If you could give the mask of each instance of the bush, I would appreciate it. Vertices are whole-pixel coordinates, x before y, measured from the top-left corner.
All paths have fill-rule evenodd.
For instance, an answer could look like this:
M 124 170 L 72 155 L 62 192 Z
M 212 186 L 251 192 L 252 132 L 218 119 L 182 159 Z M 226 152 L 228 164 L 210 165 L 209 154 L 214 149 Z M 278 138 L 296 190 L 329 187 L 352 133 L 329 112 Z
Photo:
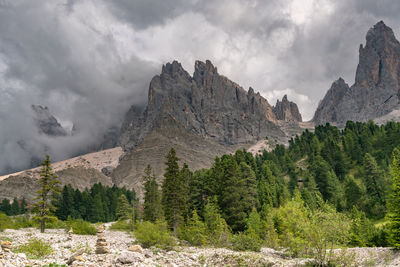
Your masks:
M 129 232 L 132 230 L 132 226 L 129 220 L 118 220 L 111 225 L 109 229 L 112 230 L 126 231 Z
M 20 216 L 14 217 L 13 222 L 13 229 L 28 228 L 34 227 L 35 225 L 34 221 L 30 219 L 30 216 L 28 215 L 22 215 L 24 216 Z
M 1 212 L 0 213 L 0 231 L 2 231 L 9 228 L 12 228 L 13 223 L 10 217 L 9 217 L 5 214 Z
M 252 228 L 250 228 L 245 232 L 241 232 L 237 234 L 236 234 L 232 237 L 231 244 L 233 250 L 242 251 L 248 250 L 253 251 L 259 252 L 261 248 L 262 244 L 262 240 L 260 238 Z
M 26 254 L 28 258 L 35 259 L 39 259 L 44 257 L 50 255 L 53 251 L 50 244 L 43 241 L 39 239 L 34 238 L 29 240 L 28 243 L 21 245 L 13 250 L 15 251 L 13 252 L 20 253 L 24 253 Z
M 94 226 L 90 223 L 81 219 L 76 219 L 78 220 L 71 220 L 67 221 L 65 229 L 66 227 L 67 231 L 68 229 L 72 228 L 74 234 L 81 235 L 96 235 L 97 231 L 96 227 Z
M 169 249 L 176 245 L 176 241 L 174 237 L 169 233 L 166 222 L 158 222 L 154 223 L 148 222 L 144 222 L 139 224 L 134 232 L 137 242 L 141 244 L 145 248 L 149 247 L 154 246 L 165 249 Z
M 204 222 L 201 221 L 196 211 L 194 210 L 192 214 L 192 216 L 188 221 L 187 225 L 178 229 L 178 234 L 179 238 L 185 240 L 194 246 L 201 246 L 206 244 L 207 238 L 207 228 Z

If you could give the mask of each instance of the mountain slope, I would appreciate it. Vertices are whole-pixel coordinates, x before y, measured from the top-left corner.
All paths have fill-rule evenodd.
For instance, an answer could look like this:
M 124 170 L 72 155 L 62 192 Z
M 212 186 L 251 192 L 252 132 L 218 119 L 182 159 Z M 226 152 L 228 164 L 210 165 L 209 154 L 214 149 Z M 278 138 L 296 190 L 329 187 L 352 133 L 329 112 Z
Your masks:
M 323 124 L 327 122 L 333 123 L 339 125 L 344 125 L 348 120 L 357 121 L 365 121 L 386 115 L 392 111 L 400 108 L 399 92 L 400 88 L 400 44 L 395 37 L 392 29 L 385 25 L 383 21 L 380 21 L 369 30 L 366 36 L 366 46 L 360 45 L 359 54 L 359 62 L 356 73 L 355 82 L 350 88 L 341 78 L 333 83 L 324 98 L 320 103 L 315 113 L 313 120 L 316 124 Z

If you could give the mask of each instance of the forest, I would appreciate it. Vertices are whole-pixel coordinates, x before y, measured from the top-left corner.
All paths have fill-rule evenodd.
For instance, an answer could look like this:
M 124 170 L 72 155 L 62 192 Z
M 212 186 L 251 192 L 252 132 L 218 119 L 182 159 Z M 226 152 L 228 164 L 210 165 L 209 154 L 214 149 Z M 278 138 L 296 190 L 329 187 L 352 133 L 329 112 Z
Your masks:
M 227 247 L 239 250 L 258 250 L 263 246 L 278 248 L 287 248 L 290 254 L 296 256 L 312 256 L 323 261 L 327 260 L 326 250 L 336 247 L 375 246 L 388 246 L 399 247 L 400 209 L 400 153 L 397 148 L 400 144 L 400 123 L 390 122 L 380 126 L 372 122 L 362 123 L 349 121 L 343 130 L 329 124 L 316 127 L 314 132 L 307 130 L 290 140 L 288 147 L 278 145 L 270 152 L 264 151 L 259 155 L 254 156 L 244 150 L 239 150 L 234 154 L 217 157 L 210 168 L 192 172 L 186 164 L 181 164 L 173 147 L 166 157 L 163 183 L 158 184 L 150 166 L 146 167 L 143 178 L 144 198 L 140 202 L 134 191 L 115 187 L 107 187 L 97 184 L 81 192 L 65 185 L 53 200 L 54 214 L 59 220 L 80 219 L 94 223 L 118 220 L 114 227 L 128 228 L 129 221 L 139 240 L 145 245 L 170 245 L 173 239 L 184 240 L 192 245 L 203 246 Z M 1 201 L 0 210 L 9 215 L 17 215 L 29 211 L 26 201 L 16 199 L 11 203 L 7 200 Z M 164 233 L 157 236 L 152 233 Z

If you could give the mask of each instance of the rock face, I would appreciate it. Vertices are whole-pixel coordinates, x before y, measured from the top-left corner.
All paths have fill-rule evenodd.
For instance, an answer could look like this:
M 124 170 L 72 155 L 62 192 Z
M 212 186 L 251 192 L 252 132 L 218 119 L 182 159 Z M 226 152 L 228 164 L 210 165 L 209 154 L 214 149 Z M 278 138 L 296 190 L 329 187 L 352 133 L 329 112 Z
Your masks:
M 360 45 L 359 54 L 359 62 L 356 73 L 355 82 L 350 88 L 341 78 L 333 83 L 324 98 L 319 105 L 315 113 L 313 120 L 316 124 L 323 124 L 327 122 L 333 123 L 339 125 L 344 125 L 347 120 L 360 121 L 365 121 L 383 116 L 400 107 L 400 92 L 400 43 L 397 41 L 391 28 L 385 25 L 383 21 L 381 21 L 368 31 L 366 38 L 366 46 Z
M 133 107 L 128 113 L 122 127 L 120 139 L 120 144 L 127 150 L 132 150 L 155 128 L 159 126 L 167 115 L 187 130 L 204 138 L 223 144 L 233 145 L 243 143 L 250 143 L 266 136 L 278 138 L 285 135 L 275 124 L 277 118 L 267 100 L 251 88 L 247 91 L 227 78 L 219 74 L 216 67 L 209 61 L 204 62 L 196 61 L 193 77 L 188 74 L 176 60 L 163 66 L 161 74 L 154 77 L 151 81 L 149 89 L 148 106 L 144 109 Z
M 292 137 L 281 129 L 283 124 L 290 125 L 290 129 L 296 128 L 298 133 L 302 131 L 299 126 L 292 126 L 302 120 L 297 105 L 288 101 L 286 97 L 274 108 L 258 93 L 251 88 L 247 91 L 234 82 L 219 74 L 216 67 L 209 61 L 204 62 L 196 61 L 193 76 L 189 75 L 176 60 L 163 66 L 161 74 L 154 77 L 149 85 L 148 103 L 147 107 L 132 107 L 126 115 L 121 131 L 119 142 L 126 153 L 121 159 L 120 163 L 110 175 L 114 183 L 118 186 L 134 187 L 138 197 L 142 197 L 142 178 L 144 169 L 147 164 L 151 165 L 159 182 L 161 182 L 165 168 L 164 159 L 170 148 L 174 147 L 182 164 L 186 162 L 191 170 L 210 167 L 216 156 L 231 153 L 238 149 L 247 148 L 258 141 L 267 137 L 282 144 Z
M 299 111 L 297 104 L 288 100 L 287 95 L 284 95 L 282 101 L 277 100 L 275 107 L 273 107 L 273 111 L 277 119 L 280 120 L 294 122 L 302 122 L 302 117 Z
M 34 120 L 37 126 L 40 133 L 45 134 L 51 136 L 66 136 L 67 132 L 61 125 L 57 120 L 49 111 L 48 107 L 44 107 L 40 105 L 31 105 L 32 109 L 34 112 Z

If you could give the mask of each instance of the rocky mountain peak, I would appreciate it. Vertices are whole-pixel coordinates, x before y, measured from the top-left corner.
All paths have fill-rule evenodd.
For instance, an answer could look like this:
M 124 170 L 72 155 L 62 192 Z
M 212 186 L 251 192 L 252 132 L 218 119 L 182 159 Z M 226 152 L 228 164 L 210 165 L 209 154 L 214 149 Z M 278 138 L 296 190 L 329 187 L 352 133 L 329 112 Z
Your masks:
M 177 61 L 164 65 L 161 74 L 153 77 L 149 89 L 149 101 L 147 106 L 140 116 L 135 116 L 134 108 L 128 113 L 121 131 L 120 143 L 127 151 L 135 148 L 145 136 L 156 128 L 168 117 L 191 132 L 224 145 L 230 145 L 254 142 L 266 136 L 282 137 L 286 136 L 275 123 L 277 119 L 269 102 L 258 93 L 254 94 L 254 89 L 244 90 L 241 86 L 218 73 L 217 68 L 208 59 L 204 62 L 200 61 L 195 62 L 193 77 L 188 74 Z M 294 118 L 298 122 L 300 117 L 296 104 L 289 102 L 287 117 Z
M 369 30 L 366 36 L 366 44 L 364 48 L 361 44 L 359 51 L 359 63 L 357 69 L 355 83 L 356 86 L 368 87 L 375 86 L 385 87 L 383 86 L 399 87 L 399 79 L 398 79 L 400 67 L 400 44 L 396 39 L 394 34 L 391 28 L 385 25 L 383 21 L 380 21 Z
M 360 45 L 359 54 L 359 63 L 356 70 L 355 83 L 350 88 L 341 78 L 334 82 L 322 101 L 320 103 L 315 113 L 313 121 L 318 124 L 322 124 L 328 122 L 340 125 L 344 125 L 348 120 L 357 121 L 367 121 L 384 115 L 400 107 L 399 91 L 400 89 L 400 44 L 396 39 L 392 29 L 380 21 L 369 30 L 366 36 L 366 46 Z
M 31 107 L 34 113 L 33 118 L 35 123 L 38 128 L 39 132 L 50 136 L 66 136 L 67 132 L 50 112 L 48 108 L 48 107 L 43 106 L 39 105 L 31 105 Z
M 297 105 L 293 102 L 289 101 L 287 95 L 285 94 L 282 99 L 282 101 L 277 100 L 275 107 L 273 107 L 273 111 L 277 119 L 280 120 L 288 121 L 293 122 L 302 122 L 302 118 Z

